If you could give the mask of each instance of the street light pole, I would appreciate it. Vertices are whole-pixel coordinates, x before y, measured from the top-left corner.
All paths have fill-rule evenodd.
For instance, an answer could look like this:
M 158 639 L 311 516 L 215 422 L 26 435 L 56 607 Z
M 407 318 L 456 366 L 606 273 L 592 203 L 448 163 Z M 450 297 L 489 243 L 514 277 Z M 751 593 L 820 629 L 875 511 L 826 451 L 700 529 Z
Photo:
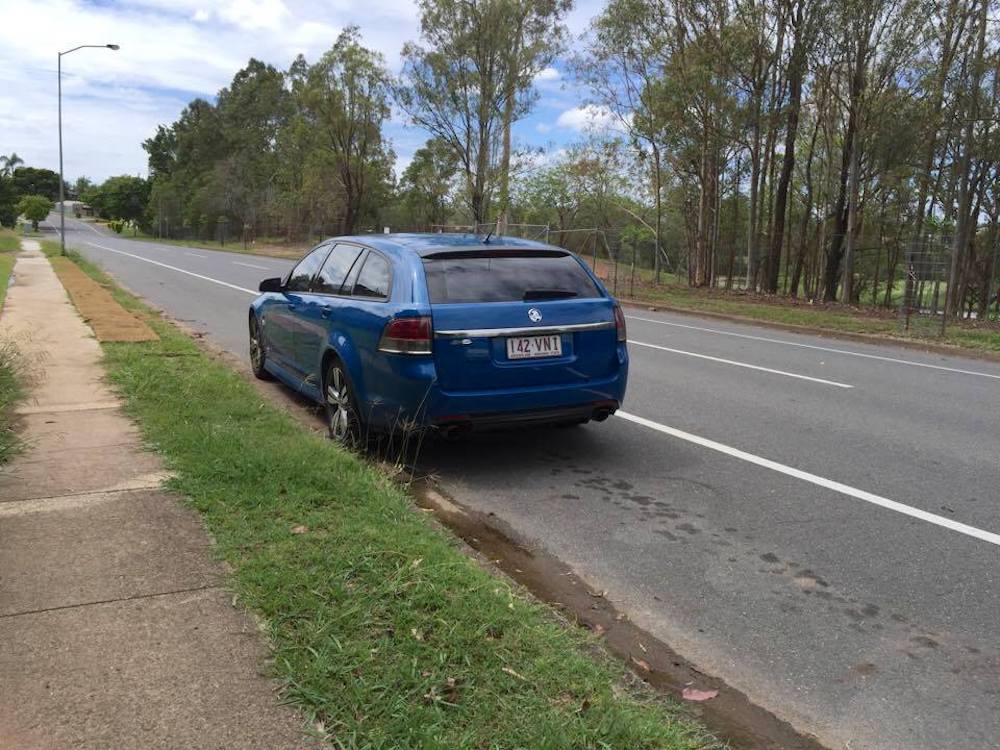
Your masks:
M 105 48 L 116 51 L 120 48 L 118 44 L 107 44 L 105 45 L 80 45 L 64 52 L 59 52 L 57 58 L 58 94 L 58 129 L 59 151 L 59 175 L 60 221 L 60 242 L 61 254 L 65 255 L 65 201 L 63 167 L 62 109 L 61 96 L 61 57 L 82 48 Z

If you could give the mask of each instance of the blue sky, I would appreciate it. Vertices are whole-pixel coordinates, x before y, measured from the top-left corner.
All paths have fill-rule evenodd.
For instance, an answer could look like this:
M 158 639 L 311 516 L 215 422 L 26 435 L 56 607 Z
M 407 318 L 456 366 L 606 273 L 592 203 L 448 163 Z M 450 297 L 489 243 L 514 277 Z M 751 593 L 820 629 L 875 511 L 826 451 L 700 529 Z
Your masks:
M 65 172 L 70 180 L 82 174 L 98 181 L 115 174 L 146 174 L 146 159 L 140 143 L 154 132 L 157 124 L 173 122 L 189 100 L 197 96 L 212 98 L 252 56 L 285 70 L 299 52 L 312 61 L 330 47 L 344 25 L 359 24 L 366 44 L 382 52 L 392 72 L 399 70 L 399 52 L 404 42 L 419 38 L 419 13 L 413 0 L 205 0 L 0 0 L 0 143 L 0 153 L 16 152 L 30 165 L 58 169 L 56 74 L 56 52 L 81 44 L 119 43 L 121 50 L 83 49 L 64 58 L 63 84 Z M 558 61 L 535 82 L 540 98 L 533 113 L 515 126 L 515 144 L 556 151 L 580 137 L 590 121 L 585 105 L 586 93 L 565 79 L 563 61 Z M 402 169 L 428 135 L 407 125 L 398 114 L 387 128 Z M 567 20 L 573 39 L 579 36 L 602 6 L 601 0 L 579 0 Z

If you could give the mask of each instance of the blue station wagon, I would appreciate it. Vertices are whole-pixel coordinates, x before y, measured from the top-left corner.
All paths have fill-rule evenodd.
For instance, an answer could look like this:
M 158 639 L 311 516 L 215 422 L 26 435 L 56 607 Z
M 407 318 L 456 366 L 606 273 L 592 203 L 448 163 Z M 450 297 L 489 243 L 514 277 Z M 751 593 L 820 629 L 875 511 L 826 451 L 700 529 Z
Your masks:
M 261 378 L 275 377 L 325 406 L 331 438 L 353 444 L 363 435 L 432 427 L 449 437 L 481 428 L 535 424 L 575 424 L 604 420 L 618 408 L 625 396 L 628 365 L 625 323 L 621 308 L 581 259 L 560 248 L 526 240 L 498 237 L 486 241 L 473 235 L 401 234 L 332 238 L 315 247 L 283 278 L 266 279 L 249 311 L 250 354 L 254 373 Z

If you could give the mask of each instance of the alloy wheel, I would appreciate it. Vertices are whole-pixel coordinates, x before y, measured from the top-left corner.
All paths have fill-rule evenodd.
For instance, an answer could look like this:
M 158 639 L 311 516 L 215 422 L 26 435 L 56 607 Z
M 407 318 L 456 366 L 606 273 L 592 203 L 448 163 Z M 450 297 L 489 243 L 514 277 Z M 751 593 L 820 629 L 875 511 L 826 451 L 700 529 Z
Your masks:
M 350 385 L 345 374 L 339 365 L 334 364 L 329 370 L 325 386 L 325 395 L 329 434 L 332 439 L 342 444 L 351 445 L 355 442 L 357 435 L 358 423 L 353 401 Z
M 252 318 L 250 326 L 250 353 L 251 363 L 255 371 L 262 369 L 263 361 L 263 346 L 260 337 L 260 332 L 259 325 L 256 318 Z

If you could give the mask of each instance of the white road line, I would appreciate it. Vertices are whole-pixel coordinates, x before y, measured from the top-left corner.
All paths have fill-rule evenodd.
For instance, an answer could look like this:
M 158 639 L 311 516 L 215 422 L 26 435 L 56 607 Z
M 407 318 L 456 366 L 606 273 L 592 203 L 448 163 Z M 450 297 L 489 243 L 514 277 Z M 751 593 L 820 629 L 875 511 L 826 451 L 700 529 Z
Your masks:
M 717 329 L 635 316 L 627 314 L 626 318 L 647 322 L 670 326 L 759 341 L 840 354 L 936 370 L 1000 380 L 1000 375 L 925 363 L 865 353 L 766 337 L 739 333 Z
M 615 416 L 665 434 L 700 446 L 810 483 L 884 508 L 914 518 L 939 526 L 1000 547 L 1000 535 L 968 525 L 859 489 L 800 470 L 723 444 L 622 411 L 616 411 Z
M 88 241 L 86 244 L 111 252 L 129 257 L 197 278 L 206 281 L 230 288 L 239 291 L 244 292 L 253 296 L 257 296 L 259 292 L 196 273 L 134 254 L 126 252 Z
M 190 252 L 186 252 L 185 254 L 189 256 L 200 258 L 204 258 L 208 256 L 206 256 L 202 254 Z
M 236 261 L 232 261 L 233 264 L 261 270 L 271 270 L 269 267 L 248 263 Z
M 702 359 L 744 368 L 751 369 L 798 379 L 810 381 L 839 388 L 850 389 L 855 386 L 847 384 L 799 374 L 716 357 L 678 349 L 671 348 L 629 339 L 628 344 L 645 347 Z
M 98 230 L 96 228 L 92 223 L 86 222 L 79 222 L 99 236 L 104 237 L 105 235 Z

